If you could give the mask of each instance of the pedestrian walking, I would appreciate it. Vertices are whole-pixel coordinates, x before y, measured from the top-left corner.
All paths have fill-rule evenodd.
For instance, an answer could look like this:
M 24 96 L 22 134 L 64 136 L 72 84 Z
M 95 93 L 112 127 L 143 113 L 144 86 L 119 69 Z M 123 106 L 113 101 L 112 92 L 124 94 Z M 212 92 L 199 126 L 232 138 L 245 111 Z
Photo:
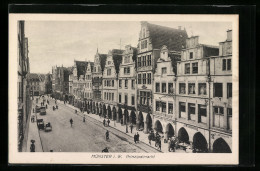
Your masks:
M 168 151 L 171 152 L 172 146 L 172 142 L 170 138 L 168 140 Z
M 158 148 L 161 152 L 161 139 L 159 139 L 158 144 Z
M 110 122 L 109 118 L 107 121 L 108 127 L 109 127 Z
M 137 136 L 135 132 L 134 139 L 135 144 L 137 140 Z
M 105 126 L 106 120 L 105 122 L 105 117 L 103 121 L 103 126 Z
M 55 106 L 53 106 L 53 111 L 55 111 Z
M 120 123 L 121 121 L 121 125 L 123 125 L 123 118 L 121 118 Z
M 35 152 L 35 143 L 34 145 L 35 141 L 36 140 L 31 140 L 30 151 L 31 152 Z
M 71 128 L 73 124 L 73 122 L 72 117 L 70 120 Z
M 137 131 L 136 139 L 137 137 L 137 141 L 139 144 L 139 135 Z
M 130 126 L 131 134 L 133 129 L 133 124 L 131 122 Z
M 57 100 L 55 100 L 55 104 L 57 104 Z
M 110 139 L 109 138 L 109 131 L 107 129 L 106 134 L 106 140 Z
M 56 109 L 58 109 L 58 105 L 56 105 Z
M 106 147 L 106 148 L 101 151 L 103 152 L 109 152 L 108 149 L 108 147 Z
M 48 108 L 46 103 L 46 110 Z

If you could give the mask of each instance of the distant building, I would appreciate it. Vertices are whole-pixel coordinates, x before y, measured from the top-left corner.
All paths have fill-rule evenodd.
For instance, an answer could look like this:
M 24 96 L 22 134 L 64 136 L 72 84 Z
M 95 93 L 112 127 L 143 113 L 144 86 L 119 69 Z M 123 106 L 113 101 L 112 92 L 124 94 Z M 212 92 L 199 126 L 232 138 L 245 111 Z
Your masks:
M 28 76 L 28 80 L 30 87 L 31 96 L 38 96 L 42 94 L 43 92 L 44 91 L 40 89 L 44 88 L 41 86 L 43 86 L 41 82 L 41 79 L 38 74 L 34 73 L 30 73 Z
M 84 100 L 91 100 L 93 98 L 92 83 L 92 75 L 94 64 L 93 62 L 88 62 L 88 63 L 85 76 L 85 83 L 84 96 Z

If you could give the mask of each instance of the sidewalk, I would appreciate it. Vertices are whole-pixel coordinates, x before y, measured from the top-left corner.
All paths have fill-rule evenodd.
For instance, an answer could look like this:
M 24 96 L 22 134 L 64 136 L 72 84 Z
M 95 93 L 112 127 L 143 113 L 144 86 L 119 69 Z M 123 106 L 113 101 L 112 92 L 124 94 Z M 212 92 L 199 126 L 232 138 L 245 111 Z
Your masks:
M 132 137 L 134 137 L 135 133 L 138 132 L 139 136 L 139 140 L 146 144 L 150 146 L 148 139 L 148 135 L 141 131 L 137 131 L 135 126 L 131 134 L 131 131 L 129 126 L 128 128 L 128 133 L 126 133 L 126 125 L 121 125 L 120 123 L 116 123 L 116 121 L 114 121 L 110 120 L 110 127 L 114 127 L 113 128 L 125 133 L 126 134 Z M 100 115 L 92 114 L 93 113 L 87 114 L 87 112 L 84 112 L 83 114 L 88 117 L 90 117 L 98 121 L 103 122 L 103 119 L 105 118 L 98 116 Z M 168 143 L 164 143 L 163 138 L 161 141 L 161 152 L 165 153 L 169 153 L 168 150 Z M 73 109 L 78 111 L 78 114 L 82 114 L 79 109 L 69 104 L 67 104 L 65 105 Z M 177 153 L 185 153 L 185 151 L 183 150 L 178 149 L 174 152 Z M 153 141 L 151 141 L 151 147 L 157 149 L 159 148 L 155 147 L 155 142 Z M 56 101 L 59 103 L 64 104 L 64 102 L 59 100 Z
M 33 123 L 31 122 L 31 118 L 29 118 L 29 126 L 28 133 L 27 148 L 26 152 L 30 152 L 30 147 L 32 138 L 34 141 L 35 139 L 35 152 L 43 152 L 42 143 L 41 145 L 41 140 L 38 129 L 36 120 L 38 119 L 35 117 L 35 122 Z M 36 113 L 33 113 L 33 108 L 34 108 L 36 104 L 35 105 L 35 101 L 32 102 L 31 116 L 35 115 L 36 116 Z

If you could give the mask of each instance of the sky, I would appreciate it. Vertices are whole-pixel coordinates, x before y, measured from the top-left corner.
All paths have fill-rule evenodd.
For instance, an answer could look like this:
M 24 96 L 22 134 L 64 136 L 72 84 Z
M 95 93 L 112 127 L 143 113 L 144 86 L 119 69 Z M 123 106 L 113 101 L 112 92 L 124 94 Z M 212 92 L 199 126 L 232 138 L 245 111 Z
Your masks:
M 141 26 L 140 22 L 126 21 L 25 21 L 25 36 L 28 37 L 28 44 L 30 64 L 30 73 L 51 73 L 52 66 L 59 66 L 63 65 L 65 67 L 73 66 L 75 60 L 86 61 L 84 60 L 94 61 L 94 57 L 97 52 L 107 54 L 110 49 L 120 49 L 124 49 L 125 45 L 131 45 L 136 47 L 138 43 L 138 38 Z M 179 26 L 186 29 L 188 36 L 199 36 L 199 43 L 213 45 L 218 45 L 218 43 L 226 40 L 226 31 L 232 28 L 232 22 L 161 22 L 149 21 L 150 23 L 176 28 Z

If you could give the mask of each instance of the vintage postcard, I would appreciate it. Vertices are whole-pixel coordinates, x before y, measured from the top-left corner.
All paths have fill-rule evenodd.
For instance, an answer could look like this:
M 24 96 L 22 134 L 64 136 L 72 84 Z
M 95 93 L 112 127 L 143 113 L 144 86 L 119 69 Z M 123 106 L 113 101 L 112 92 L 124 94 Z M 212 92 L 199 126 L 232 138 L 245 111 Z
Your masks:
M 206 164 L 223 165 L 238 164 L 239 150 L 238 145 L 239 141 L 239 107 L 238 46 L 239 42 L 238 15 L 130 15 L 66 14 L 15 14 L 9 13 L 9 163 L 14 164 Z

